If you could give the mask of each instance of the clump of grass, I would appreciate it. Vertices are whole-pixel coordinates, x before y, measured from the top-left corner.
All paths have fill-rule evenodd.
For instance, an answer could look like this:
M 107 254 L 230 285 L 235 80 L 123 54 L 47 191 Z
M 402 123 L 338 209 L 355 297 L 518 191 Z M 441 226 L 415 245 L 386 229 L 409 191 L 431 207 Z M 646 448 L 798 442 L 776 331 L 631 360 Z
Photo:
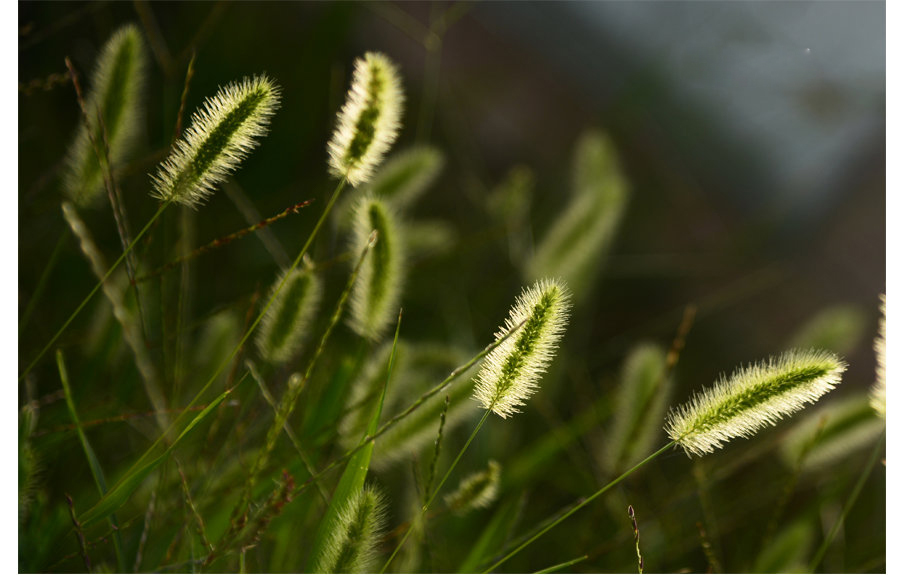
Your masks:
M 386 417 L 394 417 L 405 407 L 410 398 L 420 395 L 434 381 L 462 363 L 467 355 L 454 348 L 434 343 L 410 343 L 401 340 L 398 345 L 389 387 L 384 400 L 383 412 Z M 375 444 L 372 466 L 380 471 L 414 457 L 433 442 L 438 429 L 445 396 L 437 393 L 423 402 L 418 408 L 379 437 Z M 392 345 L 386 342 L 374 353 L 352 385 L 339 429 L 342 446 L 347 449 L 354 447 L 365 430 L 367 415 L 379 398 L 381 388 L 387 377 L 388 361 Z M 445 434 L 476 414 L 477 408 L 469 399 L 474 384 L 469 380 L 454 385 L 447 393 L 450 398 L 450 406 L 445 416 Z
M 133 25 L 126 25 L 115 32 L 102 48 L 93 73 L 91 85 L 85 103 L 89 122 L 81 126 L 67 156 L 64 188 L 67 195 L 73 202 L 83 206 L 93 204 L 102 194 L 104 187 L 104 165 L 108 160 L 110 169 L 114 170 L 121 166 L 133 151 L 141 130 L 140 126 L 143 116 L 141 104 L 145 90 L 145 58 L 143 41 L 137 28 Z M 99 146 L 108 147 L 108 155 L 101 152 L 99 158 L 91 138 Z
M 396 317 L 405 277 L 404 265 L 405 257 L 404 240 L 400 223 L 391 208 L 378 197 L 367 195 L 362 198 L 355 207 L 354 236 L 352 252 L 360 254 L 373 230 L 378 233 L 378 241 L 359 272 L 359 277 L 351 294 L 348 322 L 351 328 L 358 334 L 370 340 L 378 340 Z
M 750 437 L 763 427 L 770 426 L 817 400 L 839 383 L 846 364 L 833 354 L 822 351 L 804 351 L 798 350 L 784 353 L 776 358 L 738 370 L 729 379 L 724 379 L 695 395 L 688 403 L 670 411 L 666 425 L 666 433 L 690 455 L 701 456 L 722 447 L 725 442 L 737 437 Z
M 476 378 L 474 396 L 484 409 L 489 409 L 504 419 L 519 412 L 518 408 L 537 391 L 539 378 L 547 369 L 567 325 L 570 309 L 570 292 L 563 282 L 553 279 L 543 279 L 526 289 L 517 298 L 505 323 L 495 335 L 498 340 L 504 337 L 513 329 L 521 325 L 518 333 L 507 339 L 485 358 L 482 368 Z
M 490 460 L 486 469 L 472 474 L 463 479 L 455 491 L 445 496 L 445 501 L 448 507 L 458 514 L 463 514 L 471 510 L 488 507 L 495 501 L 499 492 L 501 468 L 498 462 Z
M 370 52 L 356 60 L 351 88 L 346 102 L 338 114 L 338 125 L 328 146 L 331 172 L 335 177 L 344 178 L 354 187 L 371 180 L 376 167 L 380 164 L 384 155 L 396 139 L 401 125 L 404 97 L 399 75 L 393 63 L 383 54 Z
M 380 538 L 385 516 L 385 501 L 380 492 L 372 486 L 366 486 L 350 498 L 344 508 L 339 511 L 333 527 L 327 537 L 321 558 L 315 566 L 314 573 L 363 573 L 370 572 Z
M 264 75 L 244 79 L 240 82 L 228 84 L 204 102 L 202 108 L 193 114 L 191 123 L 180 140 L 176 141 L 168 158 L 162 163 L 153 179 L 154 188 L 152 195 L 160 200 L 173 201 L 195 208 L 207 201 L 217 186 L 236 170 L 241 161 L 258 145 L 259 139 L 267 133 L 270 120 L 279 106 L 281 89 L 271 80 Z
M 312 320 L 317 312 L 322 292 L 321 281 L 316 274 L 309 270 L 295 270 L 282 274 L 273 287 L 273 302 L 263 319 L 256 338 L 256 343 L 262 357 L 267 361 L 274 364 L 285 363 L 299 352 Z M 275 295 L 275 287 L 280 286 L 284 282 L 281 291 Z
M 819 470 L 838 462 L 847 456 L 872 443 L 881 433 L 884 428 L 884 423 L 872 410 L 864 393 L 856 396 L 832 401 L 811 413 L 793 427 L 782 442 L 780 452 L 785 463 L 792 467 L 798 465 L 802 456 L 802 464 L 805 470 Z

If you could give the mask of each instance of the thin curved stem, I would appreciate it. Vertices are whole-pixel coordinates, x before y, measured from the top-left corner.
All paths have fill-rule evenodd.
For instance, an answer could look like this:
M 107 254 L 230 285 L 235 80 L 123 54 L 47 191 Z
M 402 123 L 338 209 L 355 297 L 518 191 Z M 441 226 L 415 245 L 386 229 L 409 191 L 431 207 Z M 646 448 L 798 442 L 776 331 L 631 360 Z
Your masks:
M 21 382 L 44 355 L 53 345 L 72 322 L 100 289 L 115 270 L 125 259 L 134 248 L 137 243 L 161 215 L 170 204 L 172 200 L 168 200 L 162 204 L 154 215 L 145 225 L 133 240 L 129 243 L 124 251 L 81 303 L 69 317 L 56 333 L 19 376 L 18 381 Z
M 626 478 L 634 472 L 666 451 L 675 446 L 675 442 L 673 440 L 649 456 L 578 504 L 534 535 L 487 569 L 484 573 L 490 573 L 502 564 L 542 536 L 547 532 L 557 525 Z
M 492 410 L 488 408 L 479 422 L 439 483 L 430 497 L 417 515 L 415 521 L 421 520 L 425 515 L 441 488 L 447 480 L 457 464 L 472 442 L 486 421 Z M 412 532 L 412 526 L 406 532 L 379 573 L 384 573 L 404 544 Z
M 882 441 L 885 438 L 886 428 L 881 434 L 874 446 L 864 470 L 857 481 L 851 494 L 838 519 L 834 524 L 819 548 L 809 567 L 809 572 L 814 573 L 836 535 L 839 528 L 842 526 L 847 515 L 854 505 L 876 462 L 881 449 Z

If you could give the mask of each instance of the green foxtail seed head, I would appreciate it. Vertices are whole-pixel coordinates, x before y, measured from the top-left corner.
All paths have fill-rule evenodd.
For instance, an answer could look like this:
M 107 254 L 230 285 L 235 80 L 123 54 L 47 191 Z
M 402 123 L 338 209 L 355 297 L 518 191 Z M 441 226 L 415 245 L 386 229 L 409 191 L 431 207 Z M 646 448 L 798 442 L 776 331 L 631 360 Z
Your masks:
M 488 507 L 496 498 L 499 492 L 501 465 L 492 459 L 488 464 L 488 468 L 470 475 L 462 480 L 457 490 L 445 497 L 446 505 L 458 513 L 463 513 L 469 510 Z
M 191 124 L 185 131 L 183 137 L 176 142 L 168 158 L 162 163 L 153 179 L 154 188 L 152 195 L 160 200 L 177 202 L 195 208 L 204 203 L 213 193 L 217 184 L 223 182 L 258 144 L 259 139 L 266 134 L 271 118 L 279 106 L 280 90 L 274 82 L 264 75 L 245 78 L 241 82 L 229 84 L 203 103 L 202 108 L 193 114 Z
M 876 354 L 876 381 L 871 391 L 870 398 L 870 405 L 879 415 L 882 419 L 886 418 L 886 325 L 885 321 L 886 311 L 886 294 L 881 294 L 881 316 L 879 319 L 879 331 L 874 343 L 874 347 Z
M 127 25 L 116 31 L 104 46 L 98 58 L 85 104 L 90 126 L 82 124 L 67 157 L 64 188 L 70 199 L 81 205 L 91 204 L 102 195 L 104 184 L 103 171 L 90 137 L 102 148 L 104 144 L 104 128 L 111 167 L 115 169 L 127 160 L 134 148 L 140 132 L 140 124 L 143 116 L 141 106 L 145 76 L 144 71 L 145 63 L 144 46 L 138 29 L 133 25 Z M 98 122 L 97 113 L 102 117 L 102 125 Z
M 832 353 L 818 350 L 792 350 L 765 362 L 738 369 L 729 379 L 721 379 L 712 387 L 695 394 L 688 403 L 670 410 L 666 425 L 666 431 L 669 437 L 684 448 L 687 454 L 703 455 L 722 447 L 724 443 L 735 437 L 750 437 L 763 427 L 770 426 L 817 400 L 839 383 L 846 364 Z
M 348 323 L 356 333 L 370 340 L 377 340 L 396 319 L 404 280 L 405 251 L 401 228 L 393 212 L 383 200 L 367 194 L 355 205 L 354 234 L 352 252 L 358 254 L 364 249 L 373 230 L 378 232 L 378 239 L 360 268 L 359 274 L 353 287 L 350 299 Z
M 313 572 L 318 573 L 363 573 L 370 572 L 383 527 L 385 512 L 385 500 L 377 489 L 367 485 L 348 500 L 345 507 L 339 511 L 333 529 L 328 533 L 323 552 Z
M 495 335 L 498 340 L 522 323 L 518 330 L 492 351 L 485 359 L 481 369 L 476 378 L 474 397 L 485 408 L 504 418 L 520 411 L 516 409 L 537 391 L 539 378 L 547 369 L 567 325 L 570 308 L 570 293 L 564 283 L 555 279 L 542 279 L 523 291 L 516 301 L 505 323 Z
M 356 60 L 352 83 L 346 102 L 338 114 L 336 129 L 328 145 L 331 173 L 336 177 L 344 177 L 354 187 L 370 180 L 376 168 L 397 137 L 401 125 L 404 97 L 399 75 L 393 63 L 383 54 L 370 52 Z
M 322 292 L 320 278 L 310 271 L 295 269 L 289 273 L 283 287 L 273 301 L 262 321 L 256 340 L 257 346 L 263 358 L 271 363 L 283 363 L 289 360 L 298 352 L 312 320 L 317 312 Z M 285 277 L 283 273 L 272 287 L 272 295 Z

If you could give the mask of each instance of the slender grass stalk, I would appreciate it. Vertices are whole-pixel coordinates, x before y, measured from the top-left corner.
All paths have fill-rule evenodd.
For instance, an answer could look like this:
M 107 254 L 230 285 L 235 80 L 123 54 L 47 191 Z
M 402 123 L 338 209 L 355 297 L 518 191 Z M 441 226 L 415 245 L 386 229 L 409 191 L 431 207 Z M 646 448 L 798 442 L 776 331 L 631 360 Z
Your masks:
M 809 566 L 809 573 L 815 573 L 816 569 L 824 557 L 826 552 L 844 521 L 847 515 L 853 507 L 877 460 L 881 450 L 886 431 L 884 431 L 878 441 L 874 445 L 868 460 L 864 469 L 856 483 L 846 503 L 843 508 L 839 517 L 826 536 Z
M 75 425 L 79 440 L 88 462 L 89 467 L 96 486 L 101 497 L 107 492 L 107 487 L 104 473 L 93 449 L 85 434 L 78 416 L 70 386 L 68 375 L 62 351 L 57 349 L 56 357 L 59 373 L 69 413 Z M 113 541 L 119 572 L 125 572 L 125 561 L 118 520 L 115 514 L 111 514 L 108 519 L 113 532 Z
M 272 425 L 267 433 L 265 446 L 258 456 L 248 476 L 241 500 L 231 516 L 235 521 L 249 504 L 251 494 L 259 475 L 266 465 L 271 454 L 274 450 L 277 440 L 294 410 L 298 399 L 303 388 L 308 381 L 334 327 L 338 322 L 350 292 L 355 283 L 361 267 L 370 249 L 377 241 L 377 233 L 373 232 L 367 245 L 362 252 L 342 294 L 339 299 L 325 332 L 321 338 L 303 376 L 298 373 L 292 375 L 287 388 L 276 410 L 276 414 Z M 270 304 L 286 281 L 285 277 L 270 300 Z M 311 475 L 310 479 L 316 479 L 317 475 Z
M 441 480 L 436 487 L 430 498 L 421 509 L 414 521 L 421 521 L 424 517 L 441 488 L 447 480 L 457 464 L 468 448 L 486 421 L 491 411 L 489 408 L 484 414 Z M 413 531 L 413 529 L 408 529 L 382 568 L 379 573 L 384 573 Z
M 534 535 L 508 553 L 488 568 L 484 573 L 490 573 L 525 548 L 566 519 L 636 471 L 663 453 L 677 445 L 673 440 L 667 444 L 622 474 L 587 498 L 582 500 L 571 508 L 566 512 L 548 524 Z
M 120 283 L 111 279 L 103 283 L 103 290 L 112 308 L 114 316 L 122 328 L 123 337 L 131 349 L 148 397 L 155 411 L 157 422 L 161 430 L 167 429 L 169 424 L 166 401 L 159 384 L 157 371 L 149 356 L 142 334 L 136 325 L 133 315 L 128 309 L 125 300 L 125 290 Z M 81 250 L 87 259 L 96 276 L 101 277 L 106 266 L 102 255 L 93 240 L 87 227 L 78 214 L 73 204 L 64 201 L 61 208 L 74 236 L 78 239 Z
M 295 496 L 305 490 L 314 480 L 331 471 L 391 429 L 400 422 L 404 420 L 418 409 L 432 397 L 443 390 L 479 361 L 496 349 L 516 333 L 522 326 L 524 322 L 515 327 L 503 336 L 490 344 L 464 364 L 456 368 L 441 382 L 419 397 L 403 411 L 386 422 L 379 428 L 377 432 L 364 438 L 360 443 L 340 457 L 334 460 L 314 477 L 309 479 L 298 487 Z
M 284 430 L 289 439 L 294 446 L 308 475 L 315 476 L 315 469 L 308 455 L 302 447 L 296 435 L 287 420 L 284 426 Z M 248 359 L 245 362 L 251 375 L 256 381 L 265 400 L 277 413 L 279 406 L 271 392 L 262 377 L 258 372 L 253 362 Z M 329 501 L 328 496 L 324 489 L 319 482 L 316 482 L 316 486 L 322 500 L 327 505 Z
M 430 499 L 431 491 L 435 476 L 437 463 L 439 459 L 442 442 L 443 438 L 447 412 L 450 404 L 450 397 L 448 394 L 445 398 L 443 410 L 441 411 L 440 420 L 437 436 L 435 440 L 435 446 L 433 455 L 429 467 L 427 478 L 425 483 L 423 500 L 426 501 Z
M 632 523 L 632 527 L 634 536 L 636 554 L 638 562 L 638 572 L 642 575 L 644 570 L 644 563 L 640 548 L 640 532 L 637 523 L 635 512 L 632 505 L 628 505 L 627 512 Z
M 584 561 L 588 559 L 588 555 L 586 554 L 571 560 L 534 572 L 537 574 L 545 574 L 554 573 L 561 570 L 579 563 Z
M 44 355 L 54 344 L 65 331 L 71 323 L 102 287 L 106 281 L 132 250 L 139 240 L 143 237 L 170 204 L 172 202 L 166 201 L 161 204 L 157 211 L 128 245 L 125 250 L 112 265 L 89 293 L 32 361 L 28 365 L 19 376 L 18 380 L 22 381 Z
M 20 338 L 31 317 L 41 297 L 58 259 L 59 255 L 69 236 L 69 232 L 68 228 L 64 228 L 60 235 L 48 261 L 46 263 L 33 292 L 19 321 L 18 332 Z

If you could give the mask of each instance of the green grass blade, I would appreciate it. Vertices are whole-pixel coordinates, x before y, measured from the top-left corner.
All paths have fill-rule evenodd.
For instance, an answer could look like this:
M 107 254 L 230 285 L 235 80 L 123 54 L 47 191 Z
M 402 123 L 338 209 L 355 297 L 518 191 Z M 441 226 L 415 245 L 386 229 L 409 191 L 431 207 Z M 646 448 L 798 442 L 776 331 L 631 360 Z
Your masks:
M 107 492 L 107 487 L 104 473 L 93 449 L 84 432 L 75 407 L 63 354 L 61 350 L 57 350 L 56 358 L 68 410 L 75 426 L 78 436 L 87 459 L 93 477 L 101 497 Z M 121 537 L 118 528 L 118 520 L 113 513 L 109 518 L 113 533 L 113 540 L 119 572 L 125 572 L 125 565 Z
M 318 562 L 324 551 L 324 544 L 336 521 L 339 510 L 346 506 L 352 497 L 363 489 L 374 447 L 374 442 L 370 442 L 349 459 L 344 472 L 335 491 L 325 515 L 319 525 L 307 564 L 308 570 L 312 570 Z M 376 407 L 373 411 L 363 441 L 377 432 L 386 393 L 396 356 L 396 352 L 402 314 L 402 310 L 399 316 L 394 337 L 393 347 L 389 361 L 388 374 L 381 394 L 381 398 Z
M 508 538 L 520 515 L 524 501 L 524 495 L 520 493 L 517 497 L 508 499 L 495 513 L 458 569 L 457 573 L 474 573 L 481 564 L 485 563 L 491 550 L 502 548 Z
M 112 488 L 101 500 L 79 518 L 83 526 L 113 513 L 123 505 L 148 475 L 167 459 L 178 445 L 202 422 L 233 392 L 234 388 L 224 391 L 193 419 L 162 454 L 146 463 L 139 465 L 147 456 L 142 457 Z

